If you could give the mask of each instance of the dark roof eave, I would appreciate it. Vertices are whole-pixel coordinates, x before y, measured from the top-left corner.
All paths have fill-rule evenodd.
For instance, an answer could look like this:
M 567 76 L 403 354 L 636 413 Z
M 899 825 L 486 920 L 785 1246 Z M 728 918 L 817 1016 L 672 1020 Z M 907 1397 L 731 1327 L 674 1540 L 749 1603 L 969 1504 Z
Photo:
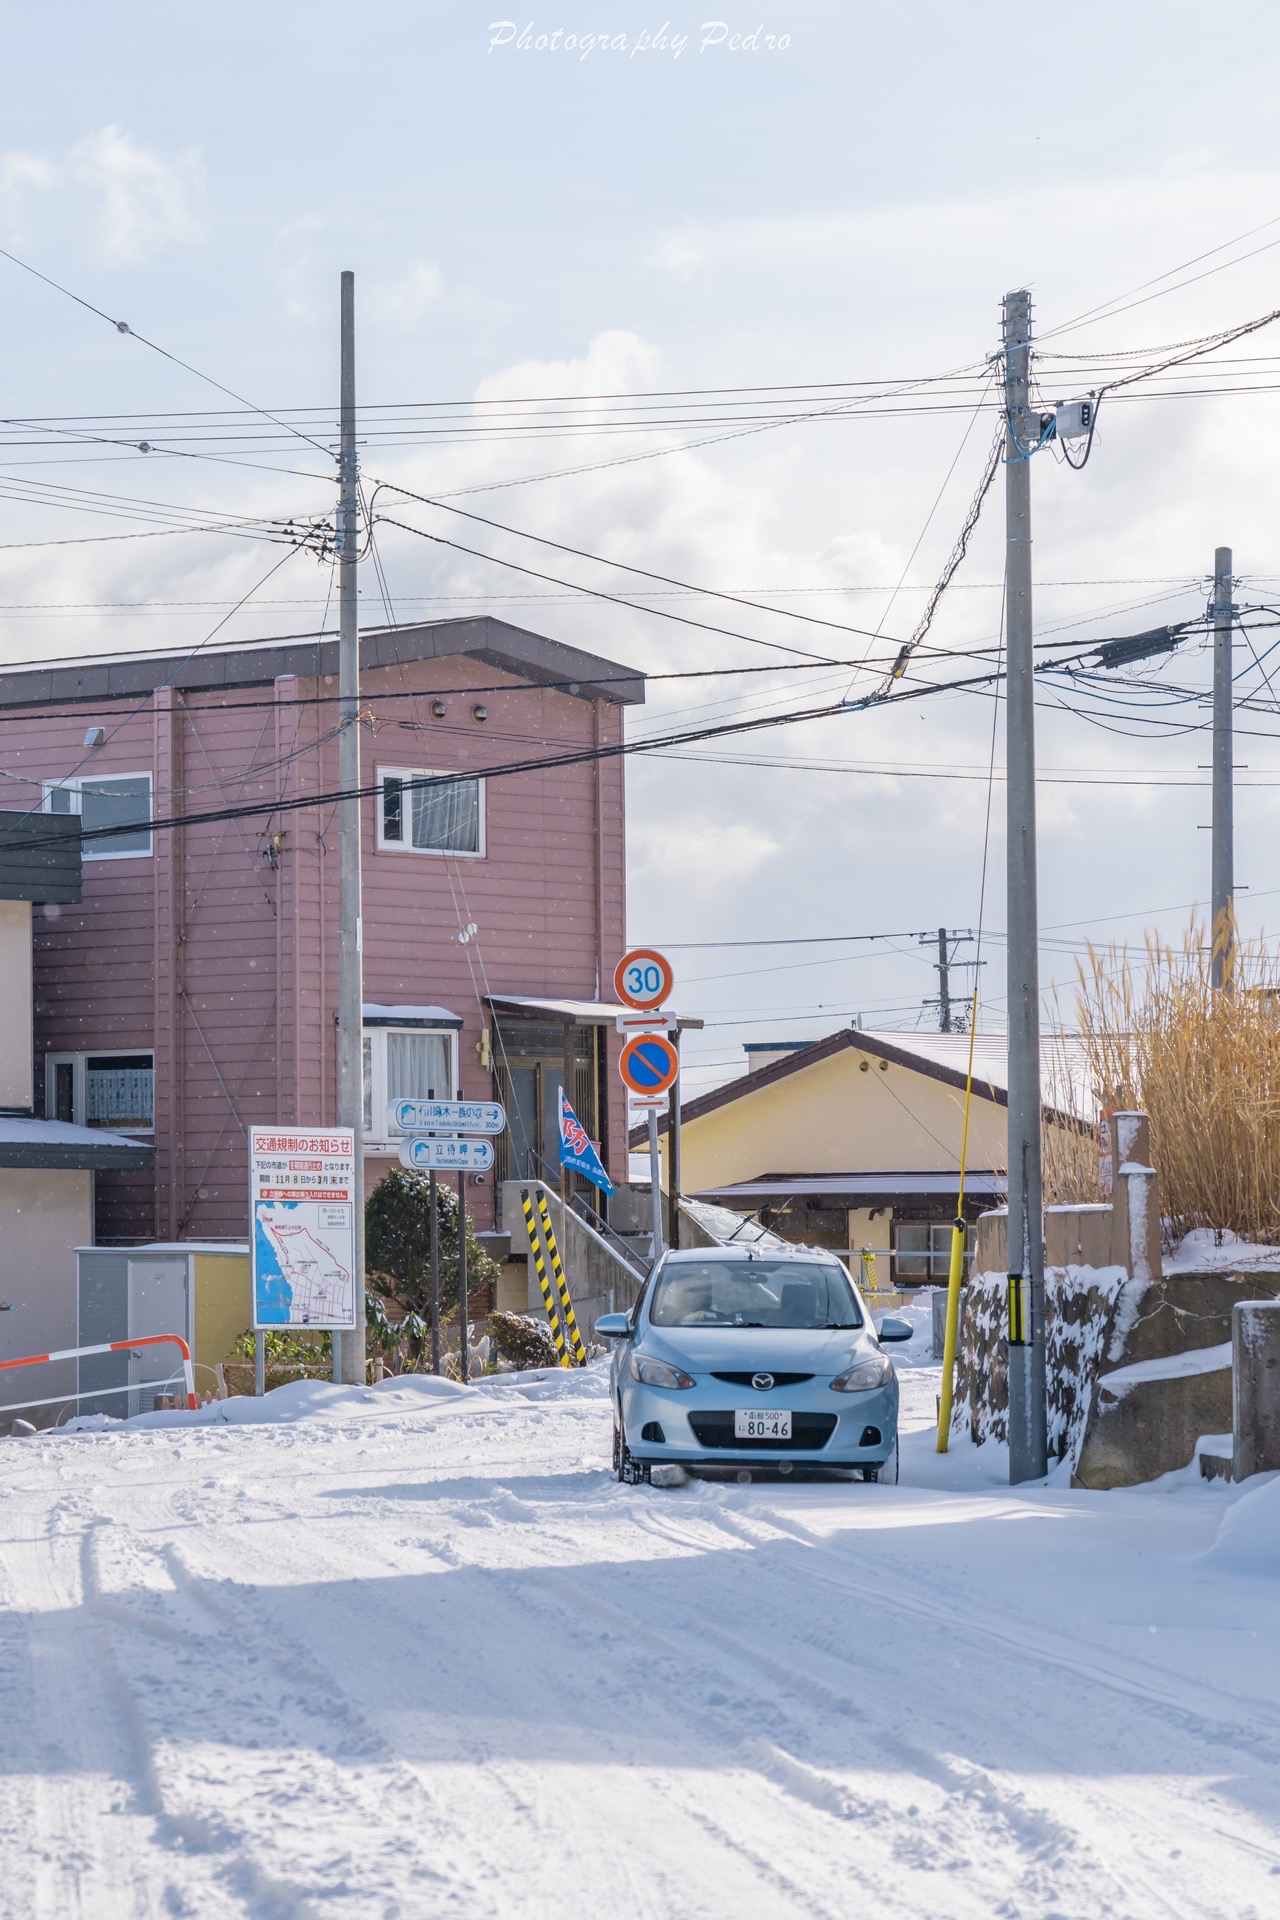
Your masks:
M 140 1170 L 150 1168 L 155 1148 L 140 1143 L 137 1147 L 61 1145 L 34 1141 L 0 1142 L 0 1167 L 60 1171 Z
M 300 634 L 243 646 L 214 647 L 194 653 L 147 653 L 57 664 L 21 665 L 0 671 L 0 707 L 15 708 L 59 703 L 72 704 L 145 696 L 166 685 L 185 692 L 216 692 L 269 684 L 283 675 L 311 678 L 337 674 L 337 637 Z M 535 684 L 577 686 L 579 699 L 602 699 L 619 706 L 644 703 L 645 677 L 628 667 L 490 616 L 480 617 L 367 630 L 361 634 L 361 669 L 371 671 L 427 660 L 467 657 Z

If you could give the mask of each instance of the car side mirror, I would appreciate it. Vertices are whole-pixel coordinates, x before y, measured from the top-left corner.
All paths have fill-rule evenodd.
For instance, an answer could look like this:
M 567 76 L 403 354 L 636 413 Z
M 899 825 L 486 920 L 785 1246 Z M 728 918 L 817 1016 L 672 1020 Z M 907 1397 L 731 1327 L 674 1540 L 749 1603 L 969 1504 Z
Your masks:
M 594 1324 L 594 1333 L 605 1340 L 615 1340 L 627 1337 L 632 1330 L 629 1314 L 615 1312 L 599 1317 Z
M 914 1330 L 910 1323 L 895 1316 L 884 1316 L 877 1329 L 878 1337 L 882 1342 L 903 1342 L 913 1338 Z

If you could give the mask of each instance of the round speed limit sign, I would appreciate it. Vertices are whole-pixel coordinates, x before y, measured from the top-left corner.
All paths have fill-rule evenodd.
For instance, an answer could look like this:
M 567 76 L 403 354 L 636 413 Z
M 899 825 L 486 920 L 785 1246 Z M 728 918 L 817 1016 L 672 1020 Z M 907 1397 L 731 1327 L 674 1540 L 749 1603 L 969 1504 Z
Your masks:
M 673 983 L 673 971 L 666 957 L 652 949 L 636 949 L 627 953 L 618 964 L 614 976 L 614 989 L 618 999 L 638 1011 L 648 1012 L 660 1007 L 669 996 Z

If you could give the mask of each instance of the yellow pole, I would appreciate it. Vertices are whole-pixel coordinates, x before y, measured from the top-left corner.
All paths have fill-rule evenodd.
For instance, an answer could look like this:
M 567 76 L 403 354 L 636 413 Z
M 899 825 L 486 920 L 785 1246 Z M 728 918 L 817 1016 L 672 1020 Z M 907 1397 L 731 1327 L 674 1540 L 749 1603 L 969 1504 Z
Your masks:
M 976 1022 L 978 1011 L 978 990 L 975 978 L 970 1021 L 970 1038 L 963 1118 L 956 1217 L 953 1222 L 941 1391 L 940 1395 L 936 1447 L 938 1453 L 947 1453 L 952 1413 L 954 1375 L 959 1326 L 965 1233 L 963 1206 L 971 1103 Z

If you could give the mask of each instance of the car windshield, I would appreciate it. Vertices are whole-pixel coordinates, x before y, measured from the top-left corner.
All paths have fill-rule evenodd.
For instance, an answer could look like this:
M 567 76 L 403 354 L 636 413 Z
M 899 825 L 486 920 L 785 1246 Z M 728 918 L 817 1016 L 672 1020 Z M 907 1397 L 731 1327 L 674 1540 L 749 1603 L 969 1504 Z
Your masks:
M 849 1279 L 839 1264 L 782 1260 L 720 1260 L 710 1257 L 704 1261 L 678 1263 L 659 1278 L 650 1310 L 651 1324 L 661 1327 L 756 1327 L 810 1329 L 861 1327 L 863 1321 Z

